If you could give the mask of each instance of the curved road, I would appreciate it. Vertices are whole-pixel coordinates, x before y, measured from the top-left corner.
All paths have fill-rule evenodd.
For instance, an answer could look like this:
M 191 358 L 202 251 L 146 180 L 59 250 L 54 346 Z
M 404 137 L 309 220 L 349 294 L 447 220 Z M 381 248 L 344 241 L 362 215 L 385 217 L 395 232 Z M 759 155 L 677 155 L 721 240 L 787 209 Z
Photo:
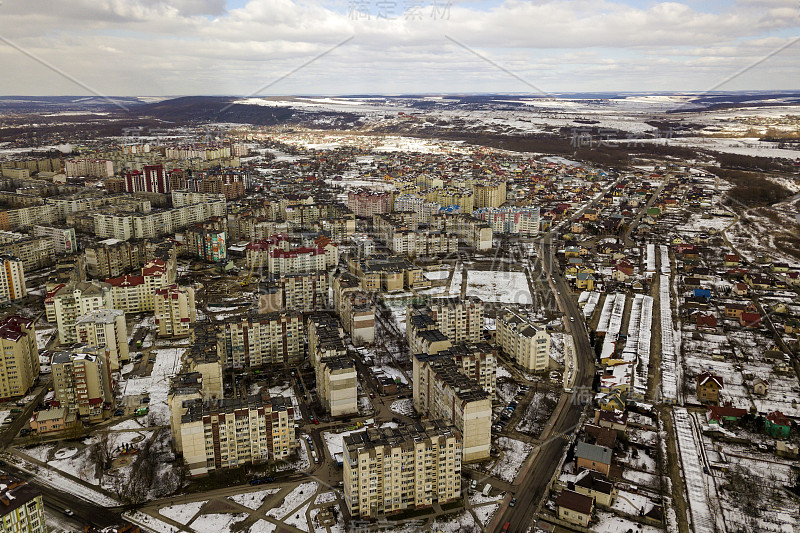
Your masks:
M 542 267 L 546 276 L 555 279 L 555 289 L 562 294 L 558 299 L 560 307 L 568 318 L 574 317 L 574 322 L 570 322 L 577 360 L 576 376 L 572 393 L 565 393 L 562 397 L 562 407 L 545 441 L 535 452 L 536 456 L 516 491 L 517 502 L 514 507 L 506 507 L 496 524 L 498 532 L 506 522 L 510 522 L 509 532 L 514 533 L 527 531 L 541 500 L 545 497 L 548 486 L 569 441 L 560 435 L 572 435 L 577 427 L 583 410 L 580 399 L 585 398 L 584 391 L 591 388 L 594 375 L 594 353 L 589 342 L 589 338 L 583 315 L 575 299 L 570 296 L 570 290 L 566 282 L 559 274 L 551 234 L 547 234 L 542 244 Z

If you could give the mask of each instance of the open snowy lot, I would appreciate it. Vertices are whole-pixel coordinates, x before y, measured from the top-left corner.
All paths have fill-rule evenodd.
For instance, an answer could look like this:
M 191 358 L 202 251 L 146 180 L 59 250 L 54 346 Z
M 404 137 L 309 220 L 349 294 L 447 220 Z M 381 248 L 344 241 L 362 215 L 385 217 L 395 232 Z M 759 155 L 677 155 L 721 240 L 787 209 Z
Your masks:
M 497 438 L 496 444 L 503 454 L 501 458 L 492 469 L 490 474 L 508 482 L 513 482 L 517 475 L 522 465 L 533 450 L 533 445 L 521 441 L 504 437 Z
M 527 305 L 532 303 L 532 299 L 525 273 L 521 272 L 468 270 L 466 295 L 478 297 L 487 302 L 493 302 L 505 304 L 522 304 Z

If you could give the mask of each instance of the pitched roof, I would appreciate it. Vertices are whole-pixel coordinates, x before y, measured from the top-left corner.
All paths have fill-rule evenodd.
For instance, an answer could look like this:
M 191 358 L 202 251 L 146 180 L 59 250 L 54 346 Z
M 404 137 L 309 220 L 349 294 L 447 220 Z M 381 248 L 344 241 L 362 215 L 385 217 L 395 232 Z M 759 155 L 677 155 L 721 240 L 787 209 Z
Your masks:
M 575 450 L 576 457 L 583 458 L 598 463 L 607 464 L 611 463 L 612 450 L 604 446 L 600 446 L 586 443 L 585 441 L 578 441 Z
M 594 502 L 594 498 L 569 490 L 563 490 L 556 500 L 556 504 L 558 507 L 562 507 L 579 512 L 579 513 L 588 515 L 591 514 Z
M 697 376 L 699 386 L 703 386 L 707 384 L 712 381 L 717 384 L 720 388 L 724 388 L 724 382 L 722 377 L 712 374 L 707 371 Z

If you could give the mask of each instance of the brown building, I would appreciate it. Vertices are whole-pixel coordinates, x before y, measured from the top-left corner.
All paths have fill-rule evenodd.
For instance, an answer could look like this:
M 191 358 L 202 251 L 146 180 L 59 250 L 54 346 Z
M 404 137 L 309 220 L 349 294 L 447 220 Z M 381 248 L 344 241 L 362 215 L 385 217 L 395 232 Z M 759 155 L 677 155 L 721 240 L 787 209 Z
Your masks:
M 724 388 L 723 378 L 719 376 L 711 374 L 710 372 L 705 372 L 697 376 L 697 396 L 699 401 L 703 404 L 719 405 L 719 391 Z

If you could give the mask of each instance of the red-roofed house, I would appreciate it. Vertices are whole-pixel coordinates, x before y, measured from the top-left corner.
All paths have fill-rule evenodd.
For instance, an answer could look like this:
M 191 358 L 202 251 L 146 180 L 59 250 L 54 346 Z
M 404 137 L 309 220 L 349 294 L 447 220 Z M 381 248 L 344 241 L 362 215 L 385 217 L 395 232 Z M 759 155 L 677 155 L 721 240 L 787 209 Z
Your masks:
M 777 438 L 785 438 L 789 437 L 791 425 L 787 417 L 779 411 L 773 411 L 766 416 L 765 427 L 766 432 L 771 436 Z

